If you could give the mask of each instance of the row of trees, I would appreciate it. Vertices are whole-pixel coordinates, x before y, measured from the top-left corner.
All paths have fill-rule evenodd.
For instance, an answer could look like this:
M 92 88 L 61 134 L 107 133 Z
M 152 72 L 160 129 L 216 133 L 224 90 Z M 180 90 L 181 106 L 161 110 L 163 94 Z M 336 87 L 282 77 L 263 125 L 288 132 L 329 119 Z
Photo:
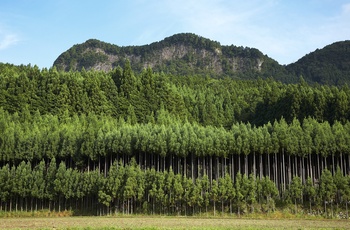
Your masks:
M 275 210 L 276 204 L 283 207 L 296 207 L 291 209 L 297 213 L 300 207 L 311 212 L 333 212 L 335 206 L 346 208 L 350 199 L 350 176 L 342 176 L 342 172 L 338 169 L 334 176 L 327 169 L 322 172 L 322 176 L 317 184 L 313 184 L 311 177 L 303 184 L 300 177 L 294 177 L 292 182 L 284 193 L 279 193 L 275 184 L 267 177 L 257 178 L 253 174 L 247 175 L 238 173 L 233 180 L 228 173 L 216 180 L 210 181 L 207 175 L 196 178 L 190 178 L 174 173 L 171 168 L 167 171 L 158 172 L 154 168 L 145 170 L 141 169 L 134 160 L 125 165 L 121 162 L 114 161 L 106 177 L 97 170 L 82 172 L 76 169 L 67 168 L 65 162 L 57 163 L 54 159 L 49 162 L 42 161 L 33 168 L 30 162 L 22 162 L 17 166 L 4 165 L 0 170 L 0 211 L 32 211 L 42 209 L 56 210 L 69 209 L 84 211 L 91 214 L 104 214 L 117 213 L 130 214 L 137 213 L 160 214 L 180 214 L 185 215 L 211 212 L 215 215 L 217 211 L 224 213 L 235 213 L 239 215 L 258 211 L 269 212 Z
M 69 115 L 93 113 L 110 115 L 116 118 L 125 118 L 132 109 L 138 123 L 146 123 L 156 118 L 161 108 L 182 120 L 186 120 L 204 125 L 222 126 L 229 130 L 234 123 L 241 122 L 261 125 L 281 119 L 282 115 L 289 124 L 295 117 L 301 122 L 304 118 L 311 117 L 319 121 L 327 121 L 332 124 L 336 121 L 344 122 L 350 119 L 350 89 L 346 86 L 341 88 L 326 86 L 309 86 L 303 80 L 298 84 L 291 84 L 287 85 L 271 80 L 243 81 L 237 81 L 230 79 L 219 80 L 194 76 L 184 77 L 153 73 L 151 69 L 146 69 L 140 74 L 135 75 L 127 61 L 123 70 L 119 67 L 109 73 L 93 71 L 71 72 L 58 72 L 55 68 L 39 70 L 37 67 L 25 66 L 18 67 L 0 63 L 0 107 L 11 113 L 27 110 L 32 114 L 38 110 L 41 114 L 61 115 L 68 109 Z
M 320 178 L 323 170 L 327 168 L 334 172 L 338 165 L 345 176 L 350 172 L 350 122 L 343 124 L 336 122 L 332 125 L 327 122 L 318 122 L 314 119 L 305 119 L 302 124 L 295 118 L 291 124 L 287 124 L 284 119 L 258 127 L 241 123 L 235 124 L 228 130 L 211 126 L 202 126 L 195 123 L 182 122 L 172 117 L 166 112 L 160 113 L 156 121 L 145 124 L 138 124 L 133 116 L 117 120 L 109 116 L 90 114 L 70 117 L 66 111 L 66 116 L 41 115 L 37 113 L 33 115 L 23 113 L 21 117 L 16 113 L 12 115 L 0 109 L 0 126 L 3 132 L 0 138 L 0 166 L 8 163 L 15 165 L 24 160 L 29 161 L 35 164 L 43 159 L 51 159 L 55 158 L 66 162 L 69 167 L 77 167 L 82 170 L 87 170 L 99 168 L 105 175 L 114 160 L 121 160 L 126 163 L 135 158 L 142 168 L 155 168 L 159 171 L 172 169 L 182 175 L 196 178 L 207 174 L 210 180 L 221 178 L 227 170 L 233 179 L 237 172 L 248 175 L 252 173 L 261 178 L 267 176 L 273 180 L 280 191 L 284 191 L 292 181 L 292 176 L 300 176 L 305 183 L 307 177 L 312 177 L 314 182 Z
M 350 122 L 343 124 L 336 122 L 332 125 L 327 122 L 318 122 L 314 119 L 308 118 L 301 123 L 295 118 L 290 125 L 283 119 L 258 127 L 249 124 L 239 123 L 232 125 L 230 130 L 211 126 L 202 126 L 196 123 L 183 122 L 173 117 L 164 110 L 159 113 L 157 119 L 145 124 L 137 123 L 133 113 L 125 119 L 115 119 L 109 116 L 93 114 L 69 117 L 67 110 L 64 116 L 42 115 L 38 112 L 33 115 L 26 113 L 12 115 L 0 108 L 0 125 L 2 132 L 0 139 L 0 156 L 1 162 L 11 162 L 16 161 L 58 157 L 62 158 L 69 157 L 85 156 L 93 160 L 109 154 L 116 154 L 135 155 L 141 153 L 165 156 L 169 154 L 184 157 L 193 154 L 197 157 L 204 156 L 212 156 L 227 157 L 231 155 L 268 154 L 283 152 L 290 155 L 306 156 L 312 154 L 317 154 L 321 156 L 349 155 L 350 137 Z

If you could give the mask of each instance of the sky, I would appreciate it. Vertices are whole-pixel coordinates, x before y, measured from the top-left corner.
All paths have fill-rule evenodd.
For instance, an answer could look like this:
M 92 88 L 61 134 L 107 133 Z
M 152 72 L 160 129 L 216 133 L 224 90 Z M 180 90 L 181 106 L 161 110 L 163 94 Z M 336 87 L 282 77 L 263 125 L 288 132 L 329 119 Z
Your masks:
M 193 33 L 218 42 L 222 45 L 232 45 L 255 48 L 282 64 L 291 64 L 305 55 L 317 49 L 338 41 L 350 40 L 350 0 L 178 0 L 47 0 L 0 0 L 0 62 L 18 65 L 23 64 L 36 65 L 40 68 L 50 68 L 55 60 L 60 54 L 76 44 L 82 43 L 92 38 L 120 46 L 143 45 L 158 41 L 178 33 Z

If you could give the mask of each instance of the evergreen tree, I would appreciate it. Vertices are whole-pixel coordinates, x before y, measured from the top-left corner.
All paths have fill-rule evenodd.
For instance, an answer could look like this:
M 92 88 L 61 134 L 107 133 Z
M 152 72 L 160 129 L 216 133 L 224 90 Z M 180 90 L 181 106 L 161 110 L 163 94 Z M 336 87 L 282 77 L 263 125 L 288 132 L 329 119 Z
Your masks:
M 297 213 L 297 201 L 302 199 L 303 193 L 303 187 L 302 182 L 300 177 L 296 176 L 295 177 L 294 176 L 290 185 L 290 190 L 291 196 L 294 201 L 295 207 L 295 213 Z
M 304 186 L 303 187 L 304 189 L 303 194 L 305 194 L 307 198 L 306 200 L 310 201 L 309 202 L 309 213 L 312 213 L 311 207 L 313 202 L 315 202 L 316 190 L 315 186 L 313 184 L 311 177 L 308 177 Z
M 249 177 L 248 192 L 247 197 L 247 201 L 250 207 L 251 212 L 254 212 L 254 205 L 256 204 L 257 194 L 257 180 L 254 174 L 250 174 Z
M 44 192 L 46 200 L 47 199 L 49 199 L 49 210 L 51 210 L 51 203 L 56 197 L 57 191 L 56 193 L 55 187 L 55 183 L 56 175 L 57 171 L 56 160 L 54 157 L 50 162 L 48 167 L 44 178 L 45 180 L 45 192 Z M 63 172 L 63 168 L 62 167 L 62 171 L 61 174 Z
M 8 164 L 5 164 L 0 170 L 0 211 L 2 211 L 2 203 L 6 203 L 8 200 L 10 196 L 11 188 L 11 183 L 9 183 L 10 179 L 11 179 L 10 168 Z M 5 207 L 5 212 L 6 210 L 6 205 Z
M 38 208 L 38 204 L 37 200 L 39 199 L 43 204 L 43 200 L 45 197 L 45 185 L 46 187 L 45 178 L 45 162 L 42 160 L 34 169 L 32 175 L 33 173 L 33 183 L 31 193 L 32 201 L 34 197 L 36 200 L 35 207 L 36 212 Z M 33 204 L 31 201 L 31 208 L 33 208 Z
M 66 181 L 67 183 L 68 178 L 66 178 L 67 174 L 66 173 L 67 169 L 66 168 L 66 164 L 63 162 L 60 163 L 55 176 L 54 185 L 54 192 L 57 193 L 58 197 L 59 213 L 61 210 L 61 205 L 62 199 L 67 193 L 67 186 Z
M 261 192 L 262 190 L 262 196 L 265 198 L 267 211 L 270 212 L 272 208 L 274 211 L 275 205 L 274 197 L 278 195 L 278 191 L 276 186 L 275 183 L 273 183 L 269 177 L 263 177 L 261 181 L 261 185 L 262 187 Z
M 333 202 L 335 197 L 336 187 L 331 172 L 327 169 L 326 169 L 322 172 L 321 176 L 320 181 L 319 195 L 322 200 L 324 204 L 324 210 L 326 214 L 327 212 L 327 203 L 330 203 L 333 209 Z M 333 210 L 332 211 L 332 216 L 333 214 Z
M 211 188 L 210 191 L 210 197 L 213 202 L 214 213 L 214 217 L 216 214 L 216 202 L 218 201 L 219 195 L 219 191 L 218 182 L 214 179 L 212 182 Z
M 208 213 L 208 208 L 210 200 L 211 195 L 210 184 L 208 176 L 206 174 L 204 175 L 203 176 L 201 180 L 202 185 L 201 188 L 202 186 L 203 201 L 206 208 L 206 212 Z
M 343 174 L 339 166 L 338 166 L 334 175 L 333 178 L 336 189 L 336 198 L 335 200 L 337 204 L 337 206 L 342 202 L 343 196 L 344 195 L 346 194 L 346 190 L 348 185 L 347 183 L 347 179 Z
M 241 210 L 244 206 L 243 202 L 244 200 L 244 190 L 243 192 L 244 187 L 242 186 L 242 178 L 243 178 L 240 172 L 239 172 L 236 174 L 235 181 L 236 200 L 237 210 L 238 208 L 237 212 L 240 217 L 241 211 Z M 241 188 L 243 187 L 243 189 Z

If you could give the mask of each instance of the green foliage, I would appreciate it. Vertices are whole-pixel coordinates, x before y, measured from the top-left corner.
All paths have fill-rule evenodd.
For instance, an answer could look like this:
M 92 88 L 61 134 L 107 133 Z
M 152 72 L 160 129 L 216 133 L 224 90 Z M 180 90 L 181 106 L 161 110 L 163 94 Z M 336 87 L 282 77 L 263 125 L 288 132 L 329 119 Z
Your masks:
M 259 179 L 252 175 L 248 177 L 239 173 L 235 176 L 235 184 L 228 173 L 209 184 L 208 176 L 197 178 L 193 184 L 191 179 L 187 178 L 180 174 L 175 174 L 172 170 L 163 172 L 152 169 L 141 170 L 133 158 L 128 164 L 124 165 L 115 161 L 108 171 L 107 177 L 99 173 L 99 169 L 87 172 L 79 172 L 78 170 L 66 167 L 65 163 L 60 163 L 57 167 L 54 181 L 55 187 L 55 193 L 48 195 L 49 191 L 45 190 L 51 182 L 39 178 L 48 178 L 52 172 L 45 169 L 43 160 L 31 171 L 29 163 L 22 162 L 16 167 L 10 168 L 7 164 L 0 169 L 0 183 L 12 176 L 17 178 L 13 183 L 9 183 L 0 189 L 1 200 L 2 204 L 14 197 L 22 199 L 35 199 L 43 202 L 48 199 L 57 201 L 61 204 L 68 205 L 72 208 L 77 205 L 70 201 L 75 200 L 81 200 L 80 205 L 85 205 L 83 201 L 92 198 L 105 207 L 115 211 L 126 209 L 124 213 L 142 213 L 153 207 L 153 212 L 178 214 L 182 212 L 186 213 L 186 206 L 193 209 L 187 212 L 194 214 L 203 207 L 210 208 L 215 212 L 217 203 L 221 203 L 221 213 L 228 212 L 228 207 L 234 204 L 239 215 L 248 211 L 254 212 L 256 194 L 261 194 L 261 208 L 255 209 L 255 211 L 272 212 L 275 208 L 275 202 L 279 201 L 278 191 L 273 181 L 266 177 Z M 333 177 L 327 169 L 323 171 L 319 187 L 312 184 L 311 178 L 307 179 L 306 185 L 301 183 L 301 177 L 294 176 L 290 188 L 291 198 L 295 200 L 297 205 L 302 205 L 301 200 L 303 194 L 307 200 L 313 201 L 317 194 L 325 202 L 336 201 L 339 205 L 343 200 L 348 201 L 349 187 L 349 176 L 340 176 L 339 170 Z M 144 204 L 150 201 L 150 205 L 145 208 L 138 208 L 138 204 Z M 338 200 L 333 199 L 340 195 Z M 339 180 L 343 182 L 341 186 Z M 25 206 L 21 204 L 21 209 Z
M 335 197 L 336 186 L 334 182 L 334 180 L 330 171 L 326 169 L 322 173 L 320 180 L 319 195 L 323 202 L 333 202 Z
M 348 78 L 350 71 L 350 69 L 348 64 L 350 60 L 348 55 L 350 47 L 350 41 L 343 41 L 341 42 L 337 42 L 327 46 L 322 49 L 318 49 L 311 53 L 306 55 L 300 59 L 296 62 L 287 66 L 287 70 L 297 75 L 302 75 L 309 82 L 316 82 L 321 84 L 342 85 L 350 83 Z
M 149 67 L 140 74 L 134 73 L 127 61 L 124 69 L 118 68 L 110 72 L 85 71 L 79 72 L 59 72 L 56 68 L 39 70 L 30 66 L 6 66 L 1 73 L 0 107 L 11 114 L 18 113 L 23 121 L 32 114 L 39 113 L 40 115 L 51 114 L 64 118 L 78 114 L 103 114 L 135 122 L 142 123 L 157 121 L 162 122 L 165 114 L 174 119 L 186 120 L 204 125 L 222 126 L 228 129 L 237 122 L 249 123 L 260 126 L 284 118 L 289 125 L 295 118 L 301 123 L 306 117 L 312 117 L 318 121 L 327 121 L 331 124 L 337 121 L 345 123 L 350 116 L 347 108 L 350 92 L 348 87 L 310 86 L 303 82 L 296 84 L 285 85 L 271 80 L 245 81 L 240 81 L 228 79 L 216 80 L 197 76 L 183 77 L 153 73 Z
M 217 206 L 221 204 L 221 213 L 234 212 L 241 214 L 258 211 L 272 212 L 286 194 L 296 205 L 296 211 L 308 197 L 310 206 L 333 203 L 343 207 L 349 199 L 348 181 L 350 134 L 349 112 L 347 106 L 350 91 L 347 87 L 311 86 L 302 81 L 298 84 L 285 85 L 272 80 L 242 81 L 197 77 L 178 77 L 155 73 L 149 68 L 138 74 L 133 72 L 127 61 L 124 69 L 118 68 L 109 73 L 93 71 L 71 72 L 61 72 L 54 68 L 40 70 L 36 67 L 0 65 L 0 209 L 32 209 L 47 208 L 51 210 L 78 209 L 103 215 L 119 212 L 127 213 L 190 214 L 220 210 Z M 290 184 L 289 191 L 284 191 Z M 305 181 L 306 175 L 311 177 Z

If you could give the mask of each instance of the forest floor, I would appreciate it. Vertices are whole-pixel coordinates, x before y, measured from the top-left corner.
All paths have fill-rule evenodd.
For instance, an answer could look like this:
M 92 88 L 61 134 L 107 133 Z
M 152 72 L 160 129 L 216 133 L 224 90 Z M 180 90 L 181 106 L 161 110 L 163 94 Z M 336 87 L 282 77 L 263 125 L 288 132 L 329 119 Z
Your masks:
M 180 217 L 155 217 L 134 216 L 130 217 L 72 217 L 22 218 L 1 218 L 0 223 L 0 229 L 54 229 L 58 230 L 63 229 L 74 230 L 87 229 L 91 230 L 98 229 L 102 229 L 106 230 L 113 229 L 220 229 L 294 229 L 350 229 L 350 220 L 345 220 L 315 219 L 310 220 L 304 219 L 266 219 L 212 218 Z

